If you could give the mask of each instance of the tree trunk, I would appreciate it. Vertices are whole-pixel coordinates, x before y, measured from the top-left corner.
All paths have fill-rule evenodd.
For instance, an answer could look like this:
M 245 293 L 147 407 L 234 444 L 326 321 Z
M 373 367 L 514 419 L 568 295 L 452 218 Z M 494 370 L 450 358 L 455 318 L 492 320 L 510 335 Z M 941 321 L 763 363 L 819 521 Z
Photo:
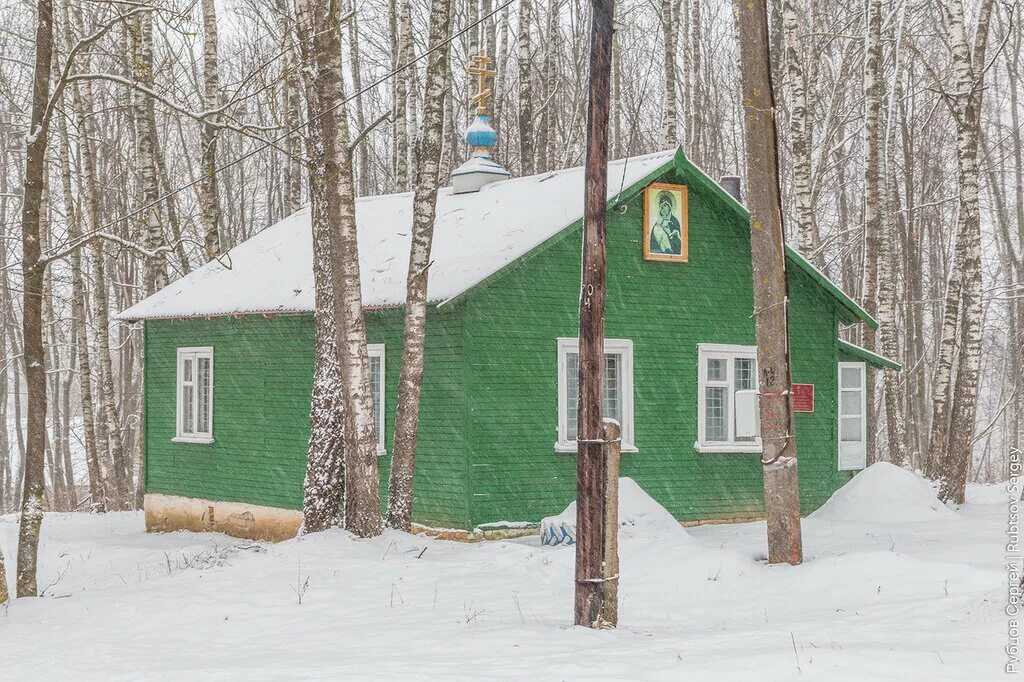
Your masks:
M 354 93 L 359 93 L 363 90 L 362 80 L 361 51 L 357 4 L 354 0 L 350 0 L 349 7 L 348 32 L 350 75 Z M 368 145 L 364 143 L 358 149 L 358 168 L 357 179 L 359 195 L 367 195 L 371 193 L 371 180 L 370 159 Z M 357 95 L 354 100 L 355 108 L 355 123 L 359 132 L 363 133 L 368 125 L 365 114 L 363 95 Z
M 296 3 L 296 28 L 307 107 L 307 119 L 313 123 L 306 137 L 314 251 L 315 317 L 315 364 L 311 411 L 311 427 L 306 478 L 304 484 L 303 533 L 323 531 L 341 520 L 345 485 L 345 406 L 343 393 L 334 297 L 334 266 L 335 256 L 326 193 L 330 181 L 326 174 L 323 131 L 324 125 L 331 114 L 325 112 L 318 88 L 321 58 L 318 52 L 329 45 L 329 38 L 316 36 L 323 29 L 317 24 L 318 0 L 303 0 Z
M 687 153 L 700 164 L 704 163 L 702 140 L 704 123 L 703 116 L 704 98 L 702 76 L 703 60 L 701 40 L 702 34 L 701 0 L 689 0 L 690 15 L 689 20 L 689 76 L 691 92 L 691 104 L 689 130 L 690 134 L 687 144 Z
M 104 511 L 103 477 L 97 452 L 92 389 L 91 362 L 88 347 L 87 321 L 82 263 L 82 249 L 76 249 L 70 254 L 72 283 L 71 303 L 72 325 L 71 345 L 77 353 L 78 363 L 79 395 L 83 426 L 83 446 L 89 477 L 91 508 L 95 511 Z M 79 211 L 72 209 L 74 202 L 72 190 L 69 143 L 66 123 L 62 118 L 60 127 L 61 145 L 62 186 L 67 216 L 69 241 L 74 242 L 81 238 L 81 224 Z M 88 144 L 88 139 L 81 144 Z
M 0 548 L 0 605 L 4 604 L 8 601 L 9 597 L 4 556 L 3 553 L 2 548 Z
M 939 494 L 941 499 L 963 504 L 966 483 L 972 458 L 978 395 L 983 313 L 981 255 L 981 233 L 978 154 L 985 59 L 988 30 L 995 0 L 983 0 L 980 9 L 972 56 L 966 33 L 962 0 L 944 0 L 943 9 L 952 50 L 954 79 L 957 94 L 954 107 L 956 112 L 959 201 L 959 218 L 957 248 L 960 255 L 962 320 L 960 357 L 950 416 L 950 440 L 943 469 Z
M 332 285 L 333 275 L 330 247 L 330 229 L 324 209 L 325 178 L 313 171 L 310 178 L 311 206 L 315 247 L 314 264 L 316 308 L 315 351 L 316 357 L 311 405 L 311 425 L 307 472 L 304 484 L 303 533 L 322 531 L 340 522 L 345 485 L 344 450 L 345 422 Z M 323 165 L 312 153 L 315 169 L 322 173 Z M 310 145 L 320 147 L 322 156 L 322 146 L 315 142 Z
M 204 238 L 204 247 L 207 260 L 213 260 L 221 251 L 221 241 L 219 235 L 220 213 L 216 169 L 218 126 L 218 116 L 206 116 L 201 125 L 201 155 L 199 193 L 200 217 Z M 219 106 L 221 101 L 219 72 L 217 19 L 215 0 L 201 0 L 203 36 L 203 100 L 205 109 L 212 110 Z
M 37 596 L 37 554 L 44 509 L 47 396 L 46 379 L 46 362 L 42 324 L 44 275 L 46 262 L 41 259 L 41 213 L 46 166 L 45 154 L 47 145 L 49 120 L 47 109 L 50 93 L 50 78 L 54 46 L 53 9 L 52 0 L 37 0 L 35 58 L 29 131 L 27 138 L 22 205 L 23 352 L 28 398 L 25 459 L 23 471 L 17 562 L 17 597 Z
M 408 190 L 409 178 L 409 148 L 411 144 L 409 137 L 409 98 L 410 72 L 415 66 L 398 71 L 395 76 L 395 106 L 394 117 L 395 191 L 402 192 Z M 414 54 L 412 38 L 411 0 L 398 0 L 398 67 L 411 62 Z
M 416 447 L 418 434 L 420 395 L 423 380 L 427 313 L 427 285 L 436 209 L 437 194 L 440 183 L 439 169 L 443 129 L 445 91 L 448 87 L 449 42 L 451 34 L 451 0 L 431 0 L 429 51 L 433 51 L 427 66 L 422 136 L 416 174 L 410 258 L 408 270 L 403 355 L 389 484 L 388 526 L 405 531 L 411 530 Z
M 518 66 L 519 84 L 518 117 L 520 162 L 521 174 L 525 176 L 535 173 L 533 142 L 533 113 L 531 95 L 531 75 L 532 71 L 531 54 L 531 46 L 532 0 L 519 0 L 519 20 L 517 41 L 518 45 Z
M 768 535 L 769 563 L 801 564 L 802 558 L 796 436 L 792 410 L 788 326 L 788 288 L 786 273 L 774 97 L 771 76 L 767 10 L 765 0 L 733 0 L 740 45 L 740 70 L 744 110 L 748 196 L 747 203 L 750 215 L 761 434 L 763 449 L 765 503 Z
M 864 75 L 865 160 L 864 165 L 864 225 L 861 298 L 864 309 L 874 317 L 878 311 L 879 236 L 881 229 L 881 202 L 882 180 L 880 160 L 882 100 L 883 94 L 882 71 L 881 0 L 866 0 L 865 66 Z M 865 324 L 860 330 L 862 345 L 870 351 L 876 350 L 875 331 Z M 867 433 L 867 460 L 870 465 L 877 460 L 876 441 L 873 428 L 869 427 Z M 874 400 L 869 400 L 867 404 L 866 423 L 873 425 L 875 420 Z M 869 365 L 866 372 L 867 387 L 875 388 L 876 369 Z
M 791 154 L 794 212 L 799 250 L 808 258 L 814 258 L 818 244 L 817 231 L 814 212 L 811 174 L 812 170 L 810 113 L 802 56 L 800 48 L 799 21 L 795 0 L 783 0 L 782 9 L 785 38 L 785 81 L 789 98 Z
M 320 136 L 324 147 L 325 207 L 331 242 L 333 290 L 344 403 L 345 435 L 345 510 L 346 528 L 361 538 L 378 535 L 381 529 L 379 483 L 373 405 L 362 303 L 356 230 L 354 184 L 348 125 L 344 104 L 340 34 L 317 25 L 314 43 L 316 66 L 315 90 L 323 113 L 318 120 Z M 314 11 L 308 15 L 333 27 L 341 21 L 339 0 L 315 0 Z
M 671 148 L 679 145 L 678 132 L 676 94 L 676 66 L 677 16 L 673 9 L 675 4 L 674 0 L 661 0 L 661 6 L 660 19 L 663 31 L 664 79 L 665 93 L 664 108 L 662 114 L 662 147 Z

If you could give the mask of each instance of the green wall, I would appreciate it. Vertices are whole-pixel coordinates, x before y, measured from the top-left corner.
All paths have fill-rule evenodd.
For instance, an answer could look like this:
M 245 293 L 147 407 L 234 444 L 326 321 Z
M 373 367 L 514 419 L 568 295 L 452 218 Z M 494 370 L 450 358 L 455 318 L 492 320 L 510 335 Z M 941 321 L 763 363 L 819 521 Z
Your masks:
M 309 433 L 309 415 L 313 368 L 313 316 L 306 314 L 228 318 L 148 321 L 145 326 L 146 492 L 249 503 L 301 510 Z M 466 412 L 462 356 L 464 307 L 458 305 L 431 311 L 428 328 L 426 373 L 430 380 L 423 388 L 414 507 L 418 522 L 461 528 L 469 526 L 467 445 L 462 435 Z M 188 346 L 214 347 L 214 444 L 172 443 L 175 432 L 176 348 Z M 385 424 L 387 456 L 380 457 L 382 502 L 386 494 L 401 358 L 403 311 L 393 309 L 366 313 L 368 343 L 385 343 Z
M 697 437 L 697 347 L 699 343 L 755 344 L 749 230 L 743 220 L 697 184 L 672 172 L 660 180 L 689 185 L 689 264 L 650 262 L 642 260 L 642 194 L 628 201 L 626 209 L 609 212 L 606 338 L 633 339 L 635 442 L 639 453 L 622 455 L 622 475 L 632 477 L 680 519 L 716 519 L 757 515 L 763 512 L 762 470 L 758 455 L 698 453 L 693 447 Z M 579 223 L 500 273 L 468 297 L 466 356 L 470 365 L 472 463 L 470 468 L 474 524 L 511 520 L 535 520 L 561 511 L 575 495 L 575 455 L 555 453 L 557 421 L 556 338 L 577 336 L 581 227 Z M 791 267 L 791 340 L 795 382 L 816 384 L 816 412 L 796 416 L 803 510 L 809 513 L 850 476 L 836 470 L 835 417 L 837 316 L 835 303 L 803 272 Z
M 151 321 L 145 324 L 145 385 L 146 491 L 215 500 L 239 501 L 300 510 L 306 465 L 313 358 L 313 325 L 312 316 L 286 315 L 252 317 Z M 176 409 L 175 392 L 177 347 L 212 346 L 214 350 L 214 381 L 213 444 L 174 443 Z
M 535 521 L 561 510 L 574 497 L 575 455 L 554 452 L 557 435 L 557 338 L 577 335 L 580 229 L 579 222 L 449 305 L 430 309 L 414 503 L 415 521 L 434 526 L 464 528 L 503 521 Z M 641 195 L 625 197 L 624 206 L 609 212 L 606 337 L 633 339 L 635 440 L 639 453 L 623 455 L 622 474 L 632 477 L 679 518 L 690 520 L 756 516 L 763 512 L 762 472 L 758 454 L 702 454 L 693 449 L 697 434 L 697 347 L 699 343 L 755 344 L 749 237 L 746 221 L 700 182 L 673 171 L 659 179 L 689 186 L 689 263 L 644 262 L 641 256 Z M 301 509 L 313 367 L 313 318 L 310 314 L 146 322 L 146 444 L 147 491 Z M 795 382 L 815 384 L 815 413 L 796 415 L 803 512 L 817 508 L 852 474 L 836 469 L 836 372 L 839 307 L 804 271 L 790 267 L 790 329 Z M 214 346 L 214 443 L 206 445 L 174 443 L 176 347 Z M 366 311 L 368 342 L 386 344 L 386 445 L 390 453 L 401 358 L 403 310 Z M 382 499 L 386 496 L 389 455 L 380 458 Z

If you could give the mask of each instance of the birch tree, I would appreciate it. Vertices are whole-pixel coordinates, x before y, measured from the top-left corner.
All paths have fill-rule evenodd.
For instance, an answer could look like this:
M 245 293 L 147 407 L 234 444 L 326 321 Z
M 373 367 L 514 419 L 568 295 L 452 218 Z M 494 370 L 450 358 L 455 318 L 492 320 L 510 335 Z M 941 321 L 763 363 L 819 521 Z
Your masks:
M 982 333 L 982 298 L 981 231 L 979 185 L 980 166 L 978 161 L 981 110 L 989 26 L 994 6 L 994 0 L 982 0 L 972 48 L 968 41 L 962 0 L 943 0 L 942 7 L 952 51 L 955 94 L 950 95 L 957 127 L 958 197 L 958 233 L 957 244 L 962 320 L 960 356 L 950 418 L 950 442 L 945 454 L 939 495 L 944 500 L 963 504 L 968 471 L 972 458 L 977 405 Z
M 439 169 L 441 154 L 445 92 L 448 87 L 448 65 L 451 30 L 451 0 L 431 0 L 428 48 L 430 56 L 427 68 L 422 135 L 418 157 L 413 203 L 412 234 L 408 271 L 402 368 L 401 372 L 391 468 L 389 478 L 388 526 L 407 531 L 411 530 L 416 447 L 418 434 L 420 395 L 423 381 L 427 316 L 427 287 L 438 191 L 440 183 Z
M 678 144 L 678 131 L 676 97 L 676 56 L 677 34 L 677 14 L 674 10 L 675 0 L 662 0 L 661 4 L 660 19 L 663 31 L 664 59 L 664 82 L 665 94 L 662 129 L 662 143 L 664 147 L 672 147 Z
M 785 40 L 785 83 L 789 100 L 790 146 L 795 224 L 799 250 L 808 257 L 813 257 L 817 248 L 817 232 L 815 223 L 811 180 L 812 168 L 810 115 L 804 69 L 804 60 L 800 50 L 799 16 L 795 0 L 782 0 L 782 12 Z
M 26 143 L 21 221 L 22 237 L 22 269 L 23 306 L 22 338 L 28 404 L 27 409 L 26 448 L 23 468 L 21 512 L 19 523 L 16 590 L 18 597 L 36 596 L 38 592 L 37 581 L 37 555 L 44 510 L 47 395 L 46 380 L 46 354 L 43 339 L 43 292 L 46 261 L 42 258 L 42 242 L 41 219 L 46 168 L 46 153 L 49 124 L 50 80 L 54 49 L 54 17 L 52 0 L 37 0 L 36 9 L 35 55 L 29 132 Z
M 523 175 L 534 174 L 533 123 L 533 113 L 531 91 L 532 58 L 531 45 L 532 0 L 520 0 L 518 8 L 519 12 L 519 20 L 517 40 L 517 51 L 519 84 L 518 115 L 520 170 Z
M 343 519 L 344 480 L 345 406 L 342 385 L 334 295 L 334 252 L 326 194 L 329 183 L 323 134 L 331 113 L 325 112 L 319 86 L 322 57 L 318 52 L 331 48 L 332 33 L 320 31 L 316 22 L 319 0 L 297 0 L 296 7 L 297 46 L 300 53 L 310 129 L 305 137 L 307 154 L 314 252 L 313 266 L 315 289 L 315 363 L 311 410 L 311 424 L 307 470 L 304 484 L 303 529 L 305 533 L 322 531 Z
M 356 230 L 355 197 L 349 130 L 344 108 L 345 100 L 341 55 L 340 34 L 337 30 L 326 30 L 318 24 L 313 41 L 316 79 L 314 85 L 320 110 L 317 122 L 323 146 L 324 172 L 324 208 L 329 236 L 332 270 L 331 274 L 343 401 L 344 437 L 345 523 L 348 530 L 361 537 L 377 535 L 381 530 L 378 471 L 372 392 L 362 302 Z M 341 9 L 338 0 L 306 0 L 315 4 L 307 5 L 308 16 L 326 20 L 330 29 L 340 29 Z
M 207 115 L 201 123 L 201 163 L 199 193 L 204 239 L 204 247 L 207 260 L 215 259 L 220 250 L 219 228 L 220 216 L 217 176 L 217 138 L 219 130 L 215 115 Z M 207 111 L 215 110 L 221 102 L 219 68 L 217 18 L 215 0 L 201 0 L 203 36 L 203 101 Z

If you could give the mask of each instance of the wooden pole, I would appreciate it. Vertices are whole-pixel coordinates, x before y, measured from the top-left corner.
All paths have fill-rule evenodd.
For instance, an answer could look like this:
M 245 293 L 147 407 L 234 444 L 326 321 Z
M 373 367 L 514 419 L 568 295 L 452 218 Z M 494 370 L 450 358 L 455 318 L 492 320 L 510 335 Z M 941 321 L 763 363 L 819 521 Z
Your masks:
M 608 614 L 606 596 L 611 589 L 613 602 L 616 580 L 605 577 L 607 533 L 617 533 L 617 527 L 606 528 L 607 467 L 603 452 L 605 437 L 601 413 L 604 345 L 604 312 L 606 277 L 607 167 L 614 0 L 592 0 L 590 72 L 585 170 L 583 248 L 580 305 L 578 442 L 577 477 L 577 526 L 575 583 L 575 624 L 598 628 L 615 626 L 614 613 Z
M 603 458 L 605 470 L 605 488 L 603 498 L 605 502 L 603 552 L 602 558 L 603 600 L 602 615 L 603 621 L 612 626 L 617 625 L 617 595 L 619 568 L 618 545 L 617 531 L 619 526 L 618 509 L 618 484 L 620 468 L 621 444 L 621 426 L 615 421 L 605 420 L 603 424 L 604 441 L 603 446 Z
M 763 451 L 765 501 L 770 564 L 785 562 L 795 565 L 802 562 L 802 551 L 795 429 L 792 408 L 788 332 L 788 292 L 786 276 L 774 97 L 771 76 L 767 9 L 765 0 L 733 0 L 740 45 L 740 70 L 744 113 L 752 259 L 761 431 Z

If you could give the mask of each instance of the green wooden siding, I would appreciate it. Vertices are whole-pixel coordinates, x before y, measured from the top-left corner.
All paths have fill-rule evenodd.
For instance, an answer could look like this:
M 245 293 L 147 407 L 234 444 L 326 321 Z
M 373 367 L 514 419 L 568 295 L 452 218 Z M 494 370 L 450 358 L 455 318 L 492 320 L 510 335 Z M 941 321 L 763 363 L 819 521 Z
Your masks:
M 147 321 L 145 328 L 146 490 L 152 492 L 215 500 L 237 501 L 290 509 L 301 509 L 309 432 L 309 415 L 313 368 L 313 319 L 311 315 L 251 316 L 230 318 Z M 427 383 L 423 388 L 414 506 L 418 521 L 433 525 L 468 527 L 467 446 L 463 433 L 466 411 L 462 357 L 462 305 L 431 311 L 427 344 Z M 211 345 L 214 349 L 214 444 L 175 443 L 175 392 L 177 347 Z M 373 311 L 366 314 L 368 343 L 385 343 L 386 448 L 391 449 L 400 368 L 403 316 L 400 310 Z M 380 458 L 382 499 L 386 496 L 389 455 Z
M 313 324 L 310 316 L 282 315 L 232 318 L 150 321 L 145 324 L 145 380 L 146 490 L 152 492 L 215 500 L 237 501 L 300 510 L 306 464 L 313 357 Z M 213 444 L 172 443 L 176 427 L 176 348 L 187 346 L 212 346 L 214 354 L 214 379 Z
M 763 513 L 762 473 L 758 455 L 697 453 L 693 448 L 697 437 L 697 347 L 699 343 L 755 344 L 748 226 L 706 191 L 671 172 L 661 180 L 689 185 L 689 264 L 643 261 L 640 196 L 609 214 L 606 338 L 633 339 L 635 438 L 638 454 L 623 454 L 622 474 L 633 478 L 679 518 L 693 520 L 749 516 Z M 468 297 L 466 353 L 470 368 L 473 457 L 470 465 L 474 524 L 511 520 L 534 521 L 560 511 L 575 495 L 575 456 L 554 452 L 557 424 L 556 338 L 577 335 L 581 227 L 579 223 L 511 266 Z M 816 384 L 816 411 L 797 416 L 803 510 L 807 512 L 819 506 L 850 474 L 837 472 L 835 434 L 837 304 L 801 270 L 790 271 L 794 382 Z
M 415 487 L 414 520 L 427 525 L 462 528 L 504 521 L 535 521 L 561 510 L 574 497 L 575 455 L 557 453 L 557 338 L 577 335 L 581 225 L 577 223 L 448 305 L 430 308 Z M 689 185 L 689 264 L 642 261 L 641 195 L 623 195 L 623 204 L 609 212 L 606 337 L 633 340 L 635 443 L 640 452 L 623 456 L 622 469 L 682 520 L 745 518 L 763 513 L 762 470 L 758 455 L 697 453 L 697 344 L 755 344 L 748 227 L 737 211 L 679 166 L 659 179 Z M 313 318 L 308 314 L 146 322 L 146 397 L 147 491 L 209 499 L 239 501 L 293 509 L 301 508 L 309 425 L 309 403 L 313 370 Z M 815 384 L 815 412 L 796 416 L 803 512 L 814 510 L 852 475 L 837 470 L 836 419 L 838 324 L 850 316 L 804 269 L 789 270 L 793 381 Z M 176 348 L 214 346 L 214 444 L 174 444 Z M 386 344 L 386 446 L 390 452 L 398 392 L 404 313 L 400 308 L 366 312 L 368 342 Z M 380 458 L 382 502 L 386 495 L 389 455 Z

